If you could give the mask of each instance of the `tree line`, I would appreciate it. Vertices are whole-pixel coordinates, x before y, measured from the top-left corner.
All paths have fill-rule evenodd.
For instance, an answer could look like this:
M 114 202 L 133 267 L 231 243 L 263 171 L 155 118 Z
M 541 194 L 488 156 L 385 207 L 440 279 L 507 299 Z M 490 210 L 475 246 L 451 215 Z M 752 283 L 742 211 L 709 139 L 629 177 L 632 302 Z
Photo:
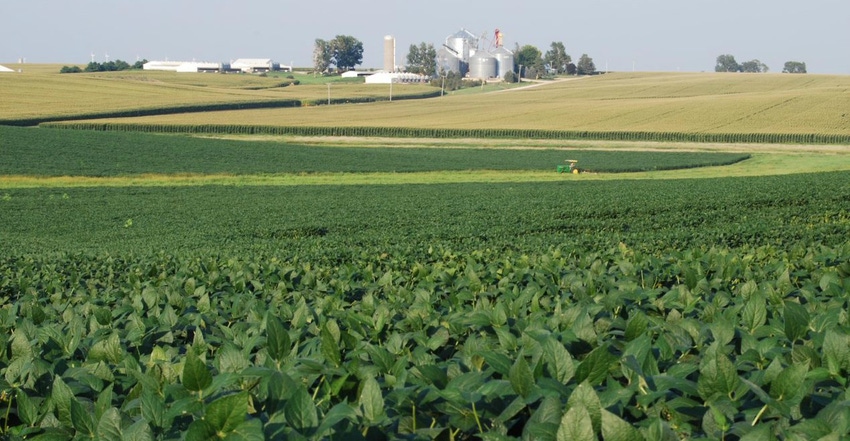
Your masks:
M 769 71 L 768 66 L 756 59 L 738 64 L 732 54 L 724 54 L 717 57 L 716 61 L 715 72 L 734 72 L 757 73 L 765 73 Z M 805 62 L 793 61 L 787 61 L 784 66 L 782 73 L 788 73 L 803 74 L 807 73 Z
M 125 61 L 118 59 L 117 60 L 100 63 L 92 61 L 83 69 L 78 66 L 64 66 L 60 69 L 60 73 L 100 72 L 112 71 L 135 70 L 139 70 L 143 69 L 144 64 L 148 62 L 146 59 L 140 60 L 131 65 Z

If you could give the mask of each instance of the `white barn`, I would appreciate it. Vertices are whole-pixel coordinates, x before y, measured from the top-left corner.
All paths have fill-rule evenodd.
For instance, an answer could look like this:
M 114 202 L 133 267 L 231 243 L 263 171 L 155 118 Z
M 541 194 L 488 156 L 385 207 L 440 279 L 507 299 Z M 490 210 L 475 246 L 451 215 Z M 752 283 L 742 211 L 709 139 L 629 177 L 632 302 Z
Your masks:
M 280 70 L 280 64 L 270 59 L 238 59 L 230 63 L 232 69 L 241 71 L 246 73 L 275 71 Z
M 389 72 L 377 72 L 377 73 L 370 75 L 365 78 L 365 82 L 368 84 L 412 83 L 424 83 L 429 82 L 431 78 L 429 76 L 410 73 L 398 72 L 391 73 Z
M 151 61 L 143 65 L 143 70 L 154 70 L 180 72 L 190 72 L 194 73 L 199 72 L 213 72 L 230 71 L 230 66 L 225 63 L 197 62 L 171 61 Z

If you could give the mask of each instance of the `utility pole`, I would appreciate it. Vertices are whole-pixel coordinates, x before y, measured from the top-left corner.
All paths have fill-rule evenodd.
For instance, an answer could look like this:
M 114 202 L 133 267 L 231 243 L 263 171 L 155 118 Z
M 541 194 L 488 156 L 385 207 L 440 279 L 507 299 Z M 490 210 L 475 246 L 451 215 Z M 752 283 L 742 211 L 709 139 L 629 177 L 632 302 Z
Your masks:
M 330 105 L 331 103 L 331 83 L 327 83 L 327 104 Z

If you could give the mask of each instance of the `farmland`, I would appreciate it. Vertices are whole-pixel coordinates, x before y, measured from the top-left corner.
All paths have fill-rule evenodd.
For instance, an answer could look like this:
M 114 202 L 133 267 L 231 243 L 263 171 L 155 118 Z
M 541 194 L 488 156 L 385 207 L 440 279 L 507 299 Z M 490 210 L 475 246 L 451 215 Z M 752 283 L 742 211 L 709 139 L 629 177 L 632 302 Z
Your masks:
M 524 137 L 346 138 L 242 133 L 245 126 L 390 128 L 587 130 L 653 133 L 847 135 L 845 77 L 621 74 L 496 93 L 445 97 L 422 101 L 215 112 L 123 119 L 122 125 L 235 127 L 234 133 L 163 134 L 68 129 L 0 127 L 0 325 L 6 338 L 0 352 L 0 437 L 12 439 L 311 439 L 512 440 L 843 439 L 850 435 L 850 324 L 847 312 L 850 300 L 850 163 L 846 145 L 749 144 L 530 139 Z M 205 104 L 271 92 L 252 89 L 265 78 L 216 78 Z M 36 104 L 25 116 L 14 106 L 4 110 L 7 120 L 59 114 Z M 594 173 L 559 175 L 553 168 L 569 157 Z M 115 111 L 136 92 L 123 91 L 106 106 Z M 55 76 L 50 89 L 88 80 Z M 175 105 L 154 95 L 137 106 Z M 479 110 L 505 105 L 511 113 Z M 65 98 L 55 108 L 74 112 Z M 574 101 L 588 111 L 567 112 Z
M 498 129 L 702 133 L 801 133 L 850 135 L 850 79 L 845 76 L 799 76 L 773 75 L 757 77 L 714 74 L 613 74 L 592 78 L 562 81 L 542 87 L 470 96 L 447 96 L 438 100 L 376 103 L 366 112 L 357 105 L 293 109 L 255 110 L 132 119 L 133 123 L 156 124 L 269 125 L 350 127 L 405 127 L 455 129 Z

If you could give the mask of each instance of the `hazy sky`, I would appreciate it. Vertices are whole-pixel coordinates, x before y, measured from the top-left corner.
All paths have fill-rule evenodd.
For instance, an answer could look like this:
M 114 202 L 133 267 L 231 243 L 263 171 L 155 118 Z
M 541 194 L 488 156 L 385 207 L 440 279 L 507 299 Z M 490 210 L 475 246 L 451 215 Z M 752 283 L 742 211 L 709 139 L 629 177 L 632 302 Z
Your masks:
M 33 63 L 87 63 L 94 52 L 96 61 L 120 59 L 133 63 L 138 57 L 153 60 L 227 61 L 238 58 L 271 58 L 283 64 L 310 67 L 314 39 L 330 40 L 336 35 L 352 35 L 364 44 L 363 68 L 381 68 L 384 35 L 395 35 L 397 64 L 403 64 L 410 44 L 430 43 L 437 47 L 461 28 L 490 38 L 497 27 L 503 32 L 505 47 L 532 44 L 545 53 L 553 41 L 562 41 L 575 60 L 584 53 L 592 57 L 598 69 L 617 71 L 713 71 L 717 55 L 730 54 L 740 63 L 758 58 L 774 72 L 780 72 L 786 60 L 806 62 L 809 73 L 850 74 L 850 0 L 678 0 L 490 1 L 332 0 L 309 1 L 269 0 L 0 0 L 1 31 L 0 62 L 10 64 L 21 58 Z

